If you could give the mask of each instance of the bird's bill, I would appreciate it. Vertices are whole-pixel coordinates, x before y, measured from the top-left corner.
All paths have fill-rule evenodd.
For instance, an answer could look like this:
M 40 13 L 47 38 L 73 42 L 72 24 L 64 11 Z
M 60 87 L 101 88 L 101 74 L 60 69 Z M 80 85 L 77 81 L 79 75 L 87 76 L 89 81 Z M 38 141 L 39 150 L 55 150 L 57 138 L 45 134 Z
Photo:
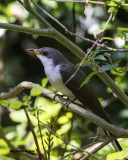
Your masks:
M 39 55 L 39 52 L 37 52 L 37 49 L 29 49 L 25 50 L 29 53 L 32 53 L 36 55 Z

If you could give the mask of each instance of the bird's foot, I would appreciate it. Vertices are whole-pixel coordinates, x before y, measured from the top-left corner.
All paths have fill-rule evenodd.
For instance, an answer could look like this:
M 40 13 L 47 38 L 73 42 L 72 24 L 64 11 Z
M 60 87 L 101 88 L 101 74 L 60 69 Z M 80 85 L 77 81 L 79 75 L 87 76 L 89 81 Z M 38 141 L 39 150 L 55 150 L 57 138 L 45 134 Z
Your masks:
M 65 95 L 55 94 L 52 100 L 53 100 L 55 104 L 59 103 L 55 101 L 56 96 L 59 96 L 63 98 L 64 96 Z
M 76 99 L 75 97 L 73 100 L 67 99 L 69 100 L 65 102 L 66 110 L 68 110 L 68 108 L 71 102 L 72 104 Z

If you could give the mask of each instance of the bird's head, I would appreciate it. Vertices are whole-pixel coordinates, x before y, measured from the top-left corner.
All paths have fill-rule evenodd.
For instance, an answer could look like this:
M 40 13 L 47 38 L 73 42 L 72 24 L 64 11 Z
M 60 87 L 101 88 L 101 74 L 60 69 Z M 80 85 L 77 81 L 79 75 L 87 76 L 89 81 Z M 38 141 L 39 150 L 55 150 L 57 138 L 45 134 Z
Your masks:
M 58 64 L 63 60 L 65 59 L 63 55 L 62 56 L 61 52 L 56 49 L 48 47 L 43 47 L 45 48 L 36 49 L 32 49 L 32 48 L 25 50 L 29 53 L 32 53 L 36 55 L 41 61 L 43 64 L 44 65 L 48 63 L 48 62 L 52 60 L 54 63 L 54 64 Z

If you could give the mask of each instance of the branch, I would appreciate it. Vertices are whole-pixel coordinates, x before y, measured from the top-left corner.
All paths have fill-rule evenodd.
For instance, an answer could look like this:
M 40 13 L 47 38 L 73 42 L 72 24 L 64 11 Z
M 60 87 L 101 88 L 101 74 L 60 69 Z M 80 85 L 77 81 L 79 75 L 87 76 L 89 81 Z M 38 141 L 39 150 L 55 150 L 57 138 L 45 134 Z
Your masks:
M 39 152 L 40 150 L 38 142 L 37 137 L 35 133 L 34 128 L 31 121 L 26 109 L 24 109 L 25 114 L 27 119 L 29 128 L 33 136 L 35 143 L 36 146 L 38 150 Z M 40 155 L 38 153 L 39 160 L 41 160 L 42 159 Z
M 29 0 L 24 0 L 24 4 L 22 1 L 18 0 L 17 0 L 25 9 L 35 17 L 38 21 L 42 22 L 43 26 L 47 28 L 53 27 L 43 18 L 42 17 L 42 16 L 35 11 L 31 6 L 29 2 Z
M 100 145 L 88 154 L 81 158 L 80 160 L 84 160 L 89 158 L 90 156 L 91 155 L 97 152 L 109 143 L 113 141 L 115 138 L 116 137 L 111 136 L 109 137 Z
M 35 34 L 41 36 L 45 36 L 52 37 L 52 33 L 53 34 L 51 30 L 49 29 L 51 28 L 47 29 L 38 29 L 27 27 L 17 25 L 4 23 L 0 22 L 0 28 L 1 28 L 14 31 L 21 32 L 28 34 Z
M 102 36 L 106 28 L 112 17 L 112 13 L 111 13 L 103 29 L 103 30 L 97 39 L 93 44 L 86 54 L 85 55 L 81 62 L 80 61 L 80 65 L 79 66 L 76 70 L 69 78 L 65 83 L 65 85 L 73 78 L 80 69 L 83 64 L 85 60 L 89 55 L 90 53 L 94 48 L 97 44 L 99 40 Z
M 70 2 L 75 3 L 88 3 L 92 4 L 105 5 L 105 2 L 95 1 L 90 1 L 86 2 L 86 0 L 48 0 L 50 1 L 61 2 L 65 2 L 63 3 L 68 2 L 72 3 Z M 128 4 L 124 4 L 123 6 L 127 7 L 128 5 Z
M 110 124 L 101 118 L 92 113 L 88 111 L 83 108 L 79 107 L 79 106 L 72 103 L 69 106 L 69 107 L 71 110 L 71 111 L 76 113 L 85 118 L 87 118 L 91 121 L 105 130 L 106 130 L 110 133 L 111 133 L 115 136 L 117 137 L 124 138 L 128 137 L 128 131 L 127 129 L 123 129 L 115 126 L 111 124 Z M 36 84 L 31 82 L 22 82 L 13 89 L 11 89 L 11 91 L 7 93 L 1 93 L 0 96 L 0 100 L 3 100 L 15 97 L 17 95 L 22 91 L 25 89 L 29 89 L 33 88 Z M 42 94 L 45 96 L 50 97 L 48 98 L 52 99 L 55 97 L 55 98 L 55 101 L 60 103 L 64 105 L 66 102 L 66 100 L 61 97 L 57 97 L 56 95 L 56 98 L 55 95 L 56 94 L 42 87 Z

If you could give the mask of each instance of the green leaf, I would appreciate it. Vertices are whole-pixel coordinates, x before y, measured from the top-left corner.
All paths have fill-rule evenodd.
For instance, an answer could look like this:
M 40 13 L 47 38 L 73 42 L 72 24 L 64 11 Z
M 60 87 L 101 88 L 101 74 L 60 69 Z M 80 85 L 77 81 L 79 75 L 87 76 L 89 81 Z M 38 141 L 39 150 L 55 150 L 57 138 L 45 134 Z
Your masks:
M 116 3 L 111 1 L 112 2 L 110 2 L 106 5 L 111 6 L 117 6 L 117 4 Z
M 108 40 L 113 40 L 111 41 L 116 40 L 110 37 L 102 37 L 101 40 L 105 40 L 103 39 Z
M 124 148 L 123 151 L 116 152 L 114 153 L 108 154 L 106 160 L 122 160 L 126 158 L 128 158 L 128 148 Z
M 8 101 L 4 100 L 2 100 L 1 102 L 0 100 L 0 104 L 4 106 L 4 107 L 8 107 Z
M 87 84 L 92 77 L 93 76 L 98 72 L 91 72 L 86 78 L 82 84 L 81 83 L 80 89 L 83 85 Z
M 113 21 L 118 11 L 118 7 L 111 7 L 108 9 L 108 13 L 112 13 L 113 15 L 113 19 L 112 19 Z
M 18 100 L 14 100 L 16 99 L 12 100 L 11 104 L 10 105 L 12 109 L 17 109 L 21 108 L 22 104 L 22 102 Z
M 128 28 L 126 28 L 118 27 L 117 29 L 121 31 L 128 31 Z
M 92 62 L 84 64 L 81 66 L 84 67 L 89 66 L 94 64 L 95 63 L 90 63 Z
M 128 45 L 124 45 L 123 47 L 128 49 Z
M 99 30 L 94 31 L 94 37 L 97 38 L 97 35 L 101 33 L 102 32 L 104 31 L 101 29 L 97 29 Z
M 39 96 L 42 92 L 43 91 L 41 86 L 37 84 L 38 85 L 36 85 L 31 89 L 30 94 L 32 96 Z
M 102 60 L 102 61 L 106 61 L 106 57 L 105 59 L 104 55 L 98 55 L 100 56 L 96 56 L 95 59 Z
M 124 38 L 124 35 L 120 33 L 119 33 L 114 36 L 117 37 L 118 37 L 122 39 Z
M 125 0 L 114 0 L 114 2 L 115 2 L 119 5 L 117 6 L 121 6 L 125 4 Z
M 109 70 L 114 69 L 118 66 L 118 64 L 114 64 L 112 65 L 109 64 L 102 66 L 98 68 L 99 73 L 100 72 L 104 72 Z
M 42 86 L 45 88 L 48 82 L 48 78 L 43 78 L 41 82 Z
M 121 63 L 119 62 L 121 61 L 118 61 L 114 62 L 114 65 Z
M 121 160 L 123 157 L 123 151 L 119 151 L 119 152 L 112 153 L 107 155 L 107 156 L 106 160 L 119 160 L 120 159 Z
M 109 58 L 111 57 L 111 54 L 107 52 L 105 52 L 104 55 L 105 56 Z
M 123 154 L 124 158 L 128 158 L 128 148 L 124 148 L 123 150 Z

